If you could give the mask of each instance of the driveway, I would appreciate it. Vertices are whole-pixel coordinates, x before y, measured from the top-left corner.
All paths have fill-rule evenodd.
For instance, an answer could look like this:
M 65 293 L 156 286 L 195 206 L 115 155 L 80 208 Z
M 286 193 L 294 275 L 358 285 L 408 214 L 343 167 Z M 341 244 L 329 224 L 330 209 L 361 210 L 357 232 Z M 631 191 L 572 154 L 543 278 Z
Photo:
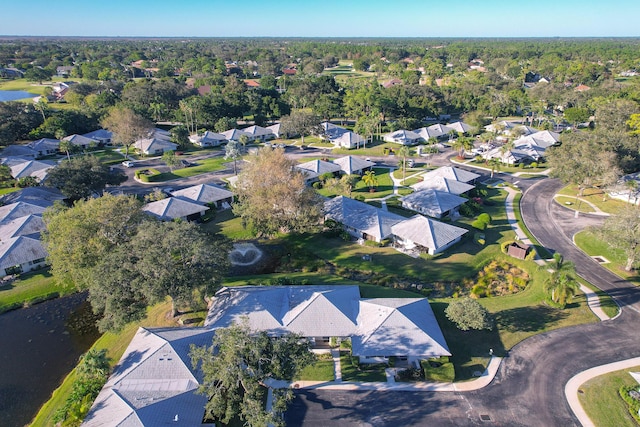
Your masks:
M 622 314 L 614 320 L 560 329 L 532 337 L 515 346 L 504 360 L 493 382 L 482 390 L 465 393 L 449 393 L 373 392 L 351 393 L 323 391 L 309 391 L 297 392 L 295 402 L 287 413 L 287 426 L 306 426 L 343 425 L 350 426 L 398 426 L 402 425 L 441 426 L 497 425 L 510 426 L 580 426 L 564 397 L 564 386 L 572 376 L 586 369 L 607 363 L 640 356 L 640 335 L 635 331 L 639 322 L 640 291 L 634 286 L 609 272 L 574 247 L 570 238 L 575 231 L 599 220 L 581 215 L 576 222 L 570 212 L 553 202 L 552 196 L 561 184 L 555 180 L 545 179 L 526 183 L 522 213 L 525 223 L 541 243 L 576 263 L 578 274 L 610 293 L 623 308 Z M 562 311 L 541 311 L 541 316 L 562 316 Z

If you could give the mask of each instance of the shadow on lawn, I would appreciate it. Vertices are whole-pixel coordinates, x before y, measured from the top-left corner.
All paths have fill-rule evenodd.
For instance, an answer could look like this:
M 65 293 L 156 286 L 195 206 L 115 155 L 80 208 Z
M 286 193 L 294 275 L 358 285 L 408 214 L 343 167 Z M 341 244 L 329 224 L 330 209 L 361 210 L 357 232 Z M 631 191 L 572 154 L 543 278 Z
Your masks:
M 538 332 L 543 330 L 549 325 L 559 321 L 569 316 L 568 311 L 555 309 L 547 306 L 540 305 L 532 307 L 521 307 L 502 311 L 495 314 L 495 321 L 498 328 L 511 332 Z M 567 308 L 572 307 L 569 304 Z

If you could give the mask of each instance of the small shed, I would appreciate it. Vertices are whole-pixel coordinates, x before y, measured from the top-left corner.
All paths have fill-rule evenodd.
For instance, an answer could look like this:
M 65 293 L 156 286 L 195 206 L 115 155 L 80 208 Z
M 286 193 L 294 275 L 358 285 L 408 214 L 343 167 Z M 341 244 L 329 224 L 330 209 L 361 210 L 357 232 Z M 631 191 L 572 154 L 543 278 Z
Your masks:
M 520 242 L 512 242 L 507 248 L 507 254 L 515 258 L 522 259 L 524 260 L 529 253 L 530 249 L 531 249 L 530 245 L 525 244 Z

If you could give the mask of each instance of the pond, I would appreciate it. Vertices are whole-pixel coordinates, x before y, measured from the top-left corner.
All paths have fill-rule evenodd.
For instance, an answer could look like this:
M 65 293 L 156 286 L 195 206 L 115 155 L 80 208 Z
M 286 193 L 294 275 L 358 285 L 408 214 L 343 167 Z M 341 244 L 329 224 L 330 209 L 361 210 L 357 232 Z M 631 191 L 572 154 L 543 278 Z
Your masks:
M 39 95 L 24 91 L 14 91 L 0 90 L 0 102 L 12 101 L 17 100 L 35 97 Z
M 91 310 L 86 300 L 86 294 L 77 294 L 49 301 L 28 308 L 17 310 L 0 315 L 0 406 L 0 425 L 4 427 L 21 427 L 29 423 L 65 377 L 76 365 L 80 355 L 87 351 L 99 336 Z

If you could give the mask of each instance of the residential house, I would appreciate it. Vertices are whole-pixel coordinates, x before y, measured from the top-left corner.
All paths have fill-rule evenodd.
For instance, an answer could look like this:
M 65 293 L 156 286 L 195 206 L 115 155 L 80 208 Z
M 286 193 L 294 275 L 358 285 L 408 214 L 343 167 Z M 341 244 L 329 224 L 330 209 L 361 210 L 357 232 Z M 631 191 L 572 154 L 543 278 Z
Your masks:
M 40 157 L 36 151 L 27 145 L 9 145 L 2 150 L 0 155 L 3 159 L 13 157 L 18 157 L 23 159 L 35 159 L 36 157 Z
M 363 174 L 364 171 L 372 168 L 376 164 L 368 160 L 353 156 L 346 156 L 333 160 L 333 163 L 339 166 L 341 171 L 345 174 L 349 175 L 352 174 Z
M 84 420 L 84 427 L 123 426 L 156 426 L 170 424 L 201 426 L 205 417 L 206 396 L 196 393 L 203 377 L 202 370 L 193 367 L 189 354 L 192 346 L 210 346 L 217 329 L 246 321 L 253 330 L 266 331 L 269 335 L 275 337 L 291 332 L 303 335 L 318 347 L 326 347 L 331 337 L 350 338 L 352 342 L 352 353 L 360 358 L 361 363 L 384 361 L 391 357 L 405 359 L 415 367 L 421 359 L 450 355 L 446 342 L 427 298 L 386 298 L 362 299 L 357 286 L 308 286 L 248 286 L 223 288 L 214 295 L 204 328 L 163 328 L 151 329 L 139 328 Z
M 331 140 L 332 143 L 337 147 L 346 148 L 348 149 L 359 148 L 360 146 L 365 144 L 365 139 L 360 135 L 350 131 L 347 131 L 338 137 Z
M 198 203 L 193 202 L 177 197 L 169 197 L 167 198 L 149 203 L 143 206 L 142 210 L 162 221 L 171 221 L 176 219 L 180 219 L 188 221 L 193 221 L 198 219 L 210 208 Z
M 75 67 L 73 66 L 60 66 L 56 67 L 56 76 L 59 77 L 69 77 L 73 71 Z
M 40 206 L 44 208 L 51 206 L 57 201 L 61 201 L 65 199 L 65 196 L 57 189 L 49 187 L 37 186 L 39 187 L 28 187 L 21 190 L 4 195 L 0 200 L 4 205 L 9 205 L 20 202 L 32 205 Z
M 112 143 L 112 139 L 113 135 L 112 132 L 104 129 L 99 129 L 82 135 L 85 136 L 84 137 L 95 140 L 99 146 L 109 145 Z
M 93 139 L 86 137 L 82 135 L 74 134 L 63 138 L 63 140 L 68 141 L 73 145 L 82 149 L 85 150 L 91 147 L 98 145 L 97 141 Z
M 274 134 L 275 138 L 288 138 L 288 135 L 286 134 L 281 133 L 281 123 L 276 123 L 272 125 L 271 125 L 265 128 L 268 130 L 273 134 Z
M 225 135 L 209 131 L 207 131 L 202 135 L 192 135 L 188 138 L 192 143 L 201 147 L 214 147 L 219 146 L 227 142 Z
M 461 195 L 476 187 L 475 186 L 467 183 L 443 177 L 444 176 L 433 176 L 426 180 L 424 180 L 410 186 L 417 191 L 428 189 L 433 189 L 450 193 L 456 195 Z
M 249 127 L 242 129 L 242 133 L 243 132 L 247 133 L 252 141 L 256 141 L 265 142 L 265 141 L 275 139 L 276 137 L 275 135 L 270 129 L 255 125 Z
M 59 150 L 60 141 L 56 139 L 44 138 L 28 143 L 27 146 L 35 152 L 35 157 L 38 158 L 58 154 Z
M 0 67 L 0 77 L 5 78 L 15 79 L 16 78 L 23 78 L 25 73 L 21 70 L 12 67 L 4 68 Z
M 403 207 L 429 216 L 435 218 L 453 217 L 457 216 L 459 206 L 465 203 L 467 199 L 450 193 L 432 189 L 427 189 L 415 192 L 400 198 Z
M 17 218 L 13 220 L 0 224 L 0 241 L 3 241 L 21 236 L 28 236 L 34 238 L 39 238 L 41 232 L 45 230 L 46 226 L 41 216 L 32 214 Z
M 396 143 L 403 145 L 415 145 L 419 143 L 423 138 L 418 134 L 416 132 L 404 130 L 399 130 L 392 132 L 388 133 L 383 136 L 383 140 L 387 142 L 391 142 Z
M 611 197 L 617 199 L 622 200 L 628 203 L 637 204 L 640 202 L 640 172 L 635 172 L 635 173 L 624 175 L 613 185 L 607 190 L 607 194 Z M 636 181 L 634 183 L 630 181 Z
M 211 345 L 215 331 L 208 328 L 181 328 L 151 329 L 139 328 L 107 382 L 99 393 L 82 425 L 86 427 L 126 426 L 159 426 L 163 425 L 202 426 L 205 414 L 204 410 L 207 400 L 206 396 L 197 393 L 197 389 L 202 380 L 202 372 L 193 369 L 189 354 L 191 345 L 202 346 Z
M 383 87 L 388 89 L 389 88 L 394 86 L 401 85 L 403 84 L 402 80 L 396 78 L 383 82 L 382 85 Z
M 223 208 L 227 209 L 230 208 L 233 198 L 233 193 L 230 191 L 212 184 L 200 184 L 172 192 L 171 195 L 177 198 L 180 198 L 203 205 L 214 207 L 218 209 Z
M 450 180 L 454 180 L 465 183 L 473 184 L 480 175 L 466 170 L 450 166 L 444 166 L 422 174 L 423 181 L 427 182 L 439 177 L 446 178 Z
M 320 160 L 314 160 L 308 162 L 302 163 L 295 166 L 298 169 L 305 175 L 307 182 L 317 180 L 319 176 L 329 173 L 336 174 L 340 172 L 342 168 L 338 164 L 331 162 Z
M 44 211 L 46 207 L 37 204 L 33 204 L 21 201 L 18 201 L 4 206 L 0 206 L 0 225 L 5 224 L 21 217 L 32 215 L 37 215 L 41 216 Z
M 16 237 L 0 240 L 0 278 L 8 275 L 24 273 L 44 267 L 46 263 L 47 252 L 39 239 L 23 235 Z
M 135 142 L 133 146 L 137 150 L 144 155 L 161 155 L 167 151 L 174 151 L 177 149 L 178 145 L 167 140 L 154 138 L 150 138 L 148 139 L 142 139 Z
M 560 139 L 560 134 L 546 130 L 540 131 L 521 137 L 513 142 L 514 147 L 509 150 L 505 151 L 500 147 L 495 148 L 484 153 L 483 158 L 487 159 L 497 158 L 503 163 L 513 165 L 523 163 L 537 162 L 545 156 L 546 149 L 559 143 Z
M 40 182 L 44 181 L 47 175 L 49 170 L 56 166 L 53 163 L 34 160 L 30 160 L 10 166 L 12 176 L 15 180 L 31 176 L 35 178 Z
M 391 236 L 391 227 L 396 224 L 404 220 L 404 218 L 396 214 L 379 209 L 366 203 L 362 202 L 343 196 L 339 196 L 325 202 L 324 207 L 324 215 L 325 221 L 330 219 L 342 225 L 345 231 L 359 239 L 370 240 L 379 242 Z
M 225 138 L 228 141 L 235 141 L 239 142 L 242 135 L 244 135 L 251 139 L 251 135 L 246 132 L 234 128 L 221 133 Z
M 374 363 L 387 360 L 393 356 L 408 359 L 415 367 L 421 359 L 450 355 L 447 345 L 430 306 L 426 298 L 387 298 L 361 299 L 358 286 L 249 286 L 222 288 L 214 297 L 204 326 L 214 328 L 227 327 L 245 319 L 252 329 L 267 331 L 274 336 L 292 332 L 308 337 L 316 346 L 323 347 L 329 343 L 331 337 L 352 339 L 352 355 L 359 357 L 361 363 Z
M 428 218 L 421 215 L 415 215 L 413 218 L 399 222 L 391 227 L 394 242 L 394 246 L 402 252 L 416 252 L 425 251 L 432 256 L 445 250 L 461 240 L 462 236 L 468 232 L 468 230 Z

